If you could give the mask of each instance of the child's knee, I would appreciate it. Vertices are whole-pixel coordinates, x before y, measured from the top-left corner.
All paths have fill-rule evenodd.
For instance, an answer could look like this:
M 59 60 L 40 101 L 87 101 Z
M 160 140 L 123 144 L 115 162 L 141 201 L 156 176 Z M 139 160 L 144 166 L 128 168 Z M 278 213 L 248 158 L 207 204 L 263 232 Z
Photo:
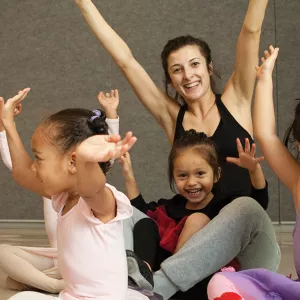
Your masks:
M 191 215 L 186 219 L 185 226 L 196 228 L 198 227 L 201 228 L 208 224 L 210 220 L 207 216 L 202 213 L 194 213 Z

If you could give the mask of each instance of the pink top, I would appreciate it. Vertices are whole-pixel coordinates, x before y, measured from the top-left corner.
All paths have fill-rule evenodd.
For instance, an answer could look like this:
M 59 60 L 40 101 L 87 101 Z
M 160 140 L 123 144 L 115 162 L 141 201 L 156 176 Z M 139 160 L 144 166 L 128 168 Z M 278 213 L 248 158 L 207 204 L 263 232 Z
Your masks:
M 80 299 L 107 300 L 122 300 L 127 298 L 127 266 L 124 243 L 122 220 L 128 218 L 132 215 L 132 208 L 128 199 L 124 194 L 116 190 L 113 186 L 106 184 L 116 198 L 117 210 L 117 214 L 115 218 L 105 224 L 95 217 L 93 213 L 84 200 L 80 198 L 78 204 L 74 206 L 71 210 L 62 216 L 61 214 L 68 195 L 67 193 L 52 197 L 54 209 L 59 212 L 58 217 L 57 235 L 58 243 L 58 263 L 62 276 L 66 283 L 66 287 L 59 295 L 59 299 L 68 300 Z

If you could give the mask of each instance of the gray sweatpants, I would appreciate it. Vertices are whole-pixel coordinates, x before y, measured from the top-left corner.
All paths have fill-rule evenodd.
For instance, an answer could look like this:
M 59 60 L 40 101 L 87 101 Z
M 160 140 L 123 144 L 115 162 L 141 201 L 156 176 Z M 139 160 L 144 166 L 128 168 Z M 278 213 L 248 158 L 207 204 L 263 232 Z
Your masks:
M 241 265 L 242 269 L 259 268 L 265 268 L 272 271 L 276 271 L 279 265 L 280 259 L 280 250 L 277 243 L 274 229 L 270 219 L 267 214 L 262 208 L 254 199 L 247 197 L 242 197 L 236 199 L 228 205 L 206 226 L 200 231 L 193 235 L 179 251 L 161 264 L 161 269 L 154 274 L 154 291 L 162 295 L 164 299 L 168 299 L 179 290 L 186 291 L 205 278 L 219 270 L 234 258 L 237 257 Z M 124 223 L 125 248 L 133 250 L 133 227 L 137 221 L 148 216 L 134 208 L 134 214 L 132 218 L 128 219 Z

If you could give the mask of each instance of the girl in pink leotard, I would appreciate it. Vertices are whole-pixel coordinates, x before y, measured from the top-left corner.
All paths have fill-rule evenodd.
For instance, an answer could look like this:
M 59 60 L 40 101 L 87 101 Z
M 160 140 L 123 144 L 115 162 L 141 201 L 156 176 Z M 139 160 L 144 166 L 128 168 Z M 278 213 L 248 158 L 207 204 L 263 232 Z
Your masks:
M 87 298 L 92 299 L 148 299 L 135 291 L 127 291 L 127 268 L 123 235 L 122 220 L 131 216 L 132 210 L 128 198 L 113 187 L 107 184 L 105 176 L 111 165 L 110 159 L 119 157 L 131 148 L 137 139 L 129 132 L 121 142 L 119 135 L 107 135 L 107 126 L 105 122 L 105 114 L 99 110 L 91 111 L 83 109 L 66 109 L 50 116 L 39 125 L 32 138 L 32 149 L 36 159 L 32 161 L 26 152 L 19 137 L 13 121 L 14 109 L 27 95 L 30 89 L 25 89 L 3 104 L 3 98 L 0 102 L 1 119 L 7 134 L 13 168 L 14 179 L 23 186 L 45 197 L 52 199 L 54 208 L 58 213 L 57 239 L 58 243 L 58 263 L 66 285 L 58 298 L 63 300 Z M 32 292 L 22 292 L 11 298 L 16 299 L 52 298 L 54 297 Z

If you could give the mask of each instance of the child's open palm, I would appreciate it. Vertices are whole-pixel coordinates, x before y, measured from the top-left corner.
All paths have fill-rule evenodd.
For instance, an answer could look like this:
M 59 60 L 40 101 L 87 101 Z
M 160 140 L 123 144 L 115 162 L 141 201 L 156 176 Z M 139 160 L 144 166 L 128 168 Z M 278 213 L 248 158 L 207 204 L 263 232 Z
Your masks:
M 132 132 L 128 132 L 122 141 L 120 135 L 95 135 L 87 139 L 81 143 L 78 147 L 76 151 L 77 155 L 80 155 L 85 161 L 94 162 L 104 162 L 117 158 L 121 156 L 125 153 L 130 150 L 136 141 L 136 137 L 132 136 Z
M 239 138 L 238 137 L 236 141 L 237 145 L 237 148 L 239 156 L 238 158 L 230 157 L 226 158 L 227 162 L 233 163 L 239 166 L 240 167 L 248 169 L 250 173 L 251 172 L 254 171 L 258 163 L 259 163 L 264 160 L 264 157 L 261 157 L 255 158 L 256 150 L 256 145 L 253 143 L 250 147 L 250 143 L 248 138 L 245 139 L 245 150 L 243 147 L 241 143 Z
M 18 92 L 18 94 L 13 97 L 9 99 L 4 103 L 4 99 L 0 96 L 0 118 L 3 123 L 8 122 L 13 122 L 14 120 L 14 116 L 15 116 L 21 113 L 22 109 L 22 105 L 21 103 L 22 101 L 26 96 L 30 90 L 30 88 L 26 88 Z
M 261 58 L 262 63 L 261 66 L 256 66 L 257 76 L 258 79 L 260 80 L 264 78 L 264 77 L 268 75 L 272 75 L 273 70 L 274 68 L 275 62 L 277 58 L 279 50 L 279 48 L 275 48 L 271 45 L 269 48 L 269 51 L 267 50 L 264 51 L 264 57 Z
M 98 97 L 97 97 L 100 104 L 104 109 L 105 111 L 109 111 L 113 110 L 116 111 L 118 107 L 119 103 L 119 94 L 117 89 L 115 89 L 110 92 L 111 93 L 105 93 L 101 91 L 98 95 Z

